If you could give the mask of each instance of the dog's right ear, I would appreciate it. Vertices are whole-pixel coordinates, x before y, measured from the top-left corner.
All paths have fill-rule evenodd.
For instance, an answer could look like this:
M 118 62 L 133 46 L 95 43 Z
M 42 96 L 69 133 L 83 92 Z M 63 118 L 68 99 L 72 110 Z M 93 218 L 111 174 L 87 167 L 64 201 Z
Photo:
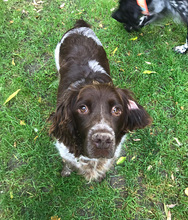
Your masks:
M 128 118 L 127 129 L 131 131 L 134 130 L 143 128 L 151 124 L 152 120 L 150 116 L 146 111 L 143 106 L 142 106 L 135 101 L 130 99 L 128 99 Z
M 74 120 L 72 116 L 72 113 L 71 108 L 72 110 L 71 103 L 73 102 L 72 100 L 74 96 L 75 95 L 71 94 L 71 91 L 69 91 L 63 95 L 58 101 L 57 105 L 56 110 L 55 112 L 51 114 L 48 120 L 52 122 L 52 124 L 50 128 L 49 133 L 53 135 L 55 138 L 61 142 L 62 142 L 67 146 L 73 146 L 76 133 L 75 135 L 76 130 L 75 132 Z
M 136 102 L 133 98 L 133 93 L 126 89 L 118 89 L 119 94 L 120 94 L 122 99 L 124 103 L 124 107 L 126 112 L 125 123 L 125 128 L 124 128 L 126 132 L 128 131 L 132 131 L 134 130 L 143 128 L 151 124 L 152 120 L 150 116 L 146 111 L 143 106 L 142 106 Z

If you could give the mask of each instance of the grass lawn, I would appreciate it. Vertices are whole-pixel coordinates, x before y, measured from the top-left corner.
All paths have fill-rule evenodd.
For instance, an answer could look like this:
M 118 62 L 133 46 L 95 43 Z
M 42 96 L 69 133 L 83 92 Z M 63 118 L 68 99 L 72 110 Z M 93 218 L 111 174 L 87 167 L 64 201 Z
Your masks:
M 188 66 L 188 54 L 182 55 L 174 53 L 172 47 L 185 43 L 186 29 L 183 25 L 177 25 L 169 18 L 160 23 L 143 28 L 141 32 L 127 33 L 122 25 L 111 18 L 112 9 L 118 6 L 118 0 L 46 0 L 40 1 L 24 0 L 9 0 L 0 2 L 0 32 L 1 40 L 0 49 L 1 53 L 0 60 L 0 81 L 1 103 L 0 117 L 1 121 L 0 172 L 0 220 L 49 220 L 92 219 L 97 220 L 116 219 L 120 220 L 129 219 L 167 219 L 167 213 L 171 214 L 173 220 L 187 219 L 188 213 L 188 198 L 184 191 L 188 186 L 187 134 Z M 124 147 L 126 158 L 125 162 L 107 173 L 107 178 L 101 183 L 92 182 L 88 184 L 84 178 L 73 173 L 69 178 L 62 178 L 60 174 L 62 163 L 52 139 L 48 134 L 49 125 L 46 121 L 50 113 L 55 110 L 57 86 L 57 73 L 54 60 L 54 50 L 63 33 L 73 26 L 76 20 L 82 18 L 92 25 L 95 32 L 103 44 L 110 62 L 111 74 L 116 86 L 129 88 L 133 91 L 140 104 L 144 105 L 153 119 L 153 123 L 151 127 L 128 134 Z M 5 104 L 6 99 L 20 88 L 16 96 Z M 144 74 L 144 70 L 151 70 L 152 74 Z

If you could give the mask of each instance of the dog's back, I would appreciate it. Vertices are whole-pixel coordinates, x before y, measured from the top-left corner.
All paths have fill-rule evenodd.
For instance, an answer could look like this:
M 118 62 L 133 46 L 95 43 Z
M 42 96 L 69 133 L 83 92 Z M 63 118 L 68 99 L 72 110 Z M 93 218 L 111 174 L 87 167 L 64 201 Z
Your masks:
M 84 80 L 89 81 L 94 81 L 107 82 L 105 83 L 111 82 L 111 78 L 109 76 L 110 72 L 108 60 L 105 52 L 102 46 L 101 42 L 90 27 L 92 27 L 88 23 L 83 20 L 77 20 L 73 28 L 64 34 L 61 40 L 57 45 L 55 52 L 56 67 L 60 75 L 60 82 L 63 86 L 63 90 L 68 88 L 71 83 Z

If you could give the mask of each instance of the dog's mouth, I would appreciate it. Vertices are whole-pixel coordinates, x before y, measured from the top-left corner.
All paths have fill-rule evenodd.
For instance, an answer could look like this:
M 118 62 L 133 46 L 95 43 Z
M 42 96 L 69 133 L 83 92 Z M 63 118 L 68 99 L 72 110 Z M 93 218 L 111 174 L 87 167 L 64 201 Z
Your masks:
M 86 148 L 87 156 L 90 158 L 105 158 L 109 159 L 113 157 L 114 156 L 115 148 L 115 135 L 112 129 L 108 126 L 106 126 L 98 124 L 98 125 L 95 126 L 89 131 L 86 143 Z

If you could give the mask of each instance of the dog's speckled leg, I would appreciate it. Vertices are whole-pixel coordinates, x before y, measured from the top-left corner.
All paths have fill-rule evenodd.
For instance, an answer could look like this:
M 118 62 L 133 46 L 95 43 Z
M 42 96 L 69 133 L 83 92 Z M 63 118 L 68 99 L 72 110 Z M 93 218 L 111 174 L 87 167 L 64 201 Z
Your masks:
M 188 50 L 188 42 L 187 39 L 185 44 L 180 46 L 176 46 L 174 49 L 175 52 L 183 54 L 187 52 Z

